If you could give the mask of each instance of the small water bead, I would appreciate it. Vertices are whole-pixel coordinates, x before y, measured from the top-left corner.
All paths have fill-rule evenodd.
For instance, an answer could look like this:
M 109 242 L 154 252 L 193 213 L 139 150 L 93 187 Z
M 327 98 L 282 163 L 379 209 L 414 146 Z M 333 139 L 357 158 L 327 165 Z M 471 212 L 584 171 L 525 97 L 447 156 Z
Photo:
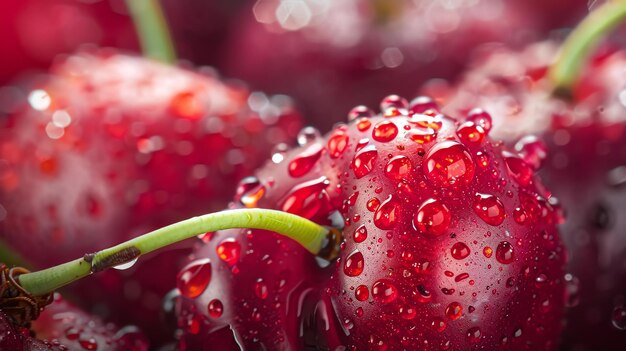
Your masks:
M 295 157 L 289 164 L 288 169 L 290 176 L 296 178 L 301 177 L 307 174 L 313 168 L 320 158 L 322 154 L 323 148 L 321 145 L 316 143 L 312 145 L 306 149 L 300 154 Z
M 527 216 L 525 212 L 522 208 L 518 207 L 517 206 L 514 210 L 513 215 L 515 222 L 521 225 L 522 225 L 526 222 L 527 218 Z
M 98 344 L 94 337 L 90 337 L 88 338 L 81 338 L 79 341 L 79 343 L 83 349 L 88 350 L 97 350 L 98 348 Z
M 258 278 L 256 282 L 254 288 L 255 294 L 258 298 L 262 299 L 266 299 L 268 295 L 268 289 L 267 285 L 262 278 Z
M 190 298 L 195 298 L 203 293 L 211 281 L 212 267 L 209 258 L 193 261 L 186 266 L 178 273 L 177 280 L 177 287 L 183 296 Z
M 457 302 L 452 302 L 446 307 L 445 311 L 445 315 L 451 320 L 455 320 L 459 319 L 462 315 L 462 306 Z
M 409 107 L 409 111 L 413 114 L 421 114 L 427 111 L 438 111 L 439 107 L 435 101 L 429 97 L 424 96 L 420 96 L 415 98 L 410 102 Z
M 509 264 L 513 262 L 514 258 L 514 254 L 513 247 L 510 243 L 506 241 L 501 241 L 498 245 L 496 249 L 496 257 L 497 261 L 503 264 Z
M 371 126 L 371 120 L 370 122 L 369 118 L 361 118 L 357 121 L 356 125 L 358 130 L 362 132 L 367 131 Z
M 427 178 L 436 186 L 446 187 L 454 185 L 467 185 L 473 180 L 474 174 L 474 163 L 467 149 L 460 143 L 453 141 L 444 141 L 437 144 L 429 150 L 423 163 L 423 171 Z
M 482 127 L 478 125 L 473 122 L 468 121 L 463 123 L 457 128 L 456 133 L 459 139 L 463 144 L 471 146 L 480 146 L 483 142 L 486 136 L 486 133 Z
M 271 153 L 271 159 L 273 163 L 278 164 L 279 164 L 284 160 L 286 152 L 290 149 L 288 145 L 284 143 L 280 143 L 274 147 Z
M 436 117 L 421 114 L 417 114 L 412 116 L 408 119 L 408 123 L 412 124 L 418 128 L 421 128 L 426 130 L 430 130 L 436 134 L 442 128 L 443 124 L 442 117 L 440 116 L 434 116 Z
M 374 224 L 379 228 L 385 230 L 389 229 L 393 229 L 397 223 L 400 216 L 401 207 L 397 200 L 391 194 L 379 207 L 374 214 Z
M 532 136 L 526 136 L 522 138 L 516 143 L 515 148 L 520 154 L 520 155 L 525 162 L 533 167 L 535 170 L 540 168 L 540 166 L 543 161 L 547 156 L 548 150 L 546 144 L 541 140 L 538 137 L 530 135 Z
M 492 127 L 492 118 L 489 113 L 479 108 L 475 108 L 467 114 L 466 121 L 472 122 L 477 125 L 481 127 L 485 132 L 485 133 L 489 133 Z
M 372 198 L 367 202 L 366 207 L 369 211 L 373 212 L 377 210 L 379 208 L 380 204 L 380 200 L 377 199 L 379 198 Z
M 181 92 L 173 96 L 169 103 L 169 108 L 172 113 L 176 115 L 184 118 L 193 119 L 197 119 L 201 118 L 204 114 L 204 107 L 194 92 L 190 91 L 184 91 L 186 92 Z
M 329 182 L 327 178 L 323 176 L 322 177 L 296 185 L 287 195 L 280 206 L 281 210 L 307 218 L 312 218 L 320 209 L 324 207 L 326 203 L 324 199 L 321 195 L 329 184 Z
M 327 145 L 328 150 L 331 158 L 336 158 L 340 157 L 347 148 L 349 141 L 349 137 L 344 133 L 346 132 L 337 129 L 329 139 Z
M 377 141 L 385 143 L 393 140 L 398 134 L 398 129 L 395 123 L 391 121 L 381 121 L 374 126 L 372 133 L 372 138 Z
M 216 252 L 219 258 L 230 266 L 232 266 L 238 262 L 240 257 L 241 249 L 241 245 L 233 238 L 228 238 L 221 241 L 216 248 Z
M 503 155 L 505 159 L 505 163 L 509 172 L 512 178 L 520 185 L 525 186 L 529 184 L 532 179 L 533 175 L 533 171 L 529 165 L 522 159 L 515 155 L 511 154 L 507 152 L 504 152 Z
M 412 141 L 420 144 L 424 144 L 429 143 L 436 139 L 437 133 L 433 129 L 429 128 L 416 128 L 410 130 L 406 133 L 406 137 Z
M 352 121 L 361 118 L 366 118 L 374 116 L 374 112 L 366 106 L 362 105 L 360 105 L 351 109 L 348 114 L 348 121 Z
M 500 199 L 493 195 L 477 193 L 475 195 L 473 204 L 474 212 L 486 223 L 493 226 L 497 226 L 501 224 L 504 220 L 506 216 L 505 209 L 503 204 Z
M 454 278 L 455 282 L 460 282 L 470 277 L 468 273 L 462 273 L 458 275 Z
M 136 262 L 137 262 L 139 257 L 135 257 L 135 258 L 127 262 L 114 266 L 113 269 L 120 270 L 126 270 L 134 266 Z
M 359 301 L 366 301 L 369 297 L 369 290 L 367 286 L 363 285 L 360 285 L 356 288 L 355 293 L 355 298 Z
M 253 188 L 252 188 L 241 196 L 240 199 L 241 204 L 248 208 L 254 208 L 258 207 L 258 202 L 263 199 L 266 193 L 266 187 L 260 184 Z
M 302 128 L 299 132 L 296 139 L 299 146 L 303 146 L 318 139 L 321 135 L 320 132 L 316 128 L 311 126 L 307 126 L 307 127 Z
M 394 180 L 399 181 L 407 178 L 410 174 L 412 170 L 412 165 L 411 160 L 407 157 L 403 155 L 395 156 L 390 159 L 385 168 L 384 172 L 387 177 Z
M 446 233 L 449 227 L 452 218 L 449 210 L 441 201 L 434 199 L 428 199 L 421 204 L 416 213 L 413 219 L 413 225 L 416 230 L 423 234 L 433 237 L 435 237 Z
M 209 302 L 208 307 L 208 315 L 214 318 L 218 318 L 222 316 L 223 312 L 223 306 L 222 302 L 218 299 L 214 299 Z
M 398 294 L 397 288 L 395 286 L 390 280 L 385 279 L 381 279 L 377 281 L 372 285 L 372 297 L 377 301 L 383 303 L 389 303 L 393 301 L 397 298 Z
M 401 317 L 402 318 L 406 320 L 411 320 L 415 318 L 417 314 L 417 313 L 416 309 L 411 306 L 404 305 L 406 306 L 401 306 L 398 311 Z
M 467 339 L 470 344 L 475 344 L 479 342 L 480 342 L 481 336 L 481 332 L 479 328 L 477 327 L 472 327 L 467 331 L 466 336 Z
M 354 157 L 351 164 L 351 168 L 354 172 L 355 176 L 360 179 L 371 172 L 373 168 L 373 164 L 378 155 L 378 151 L 374 145 L 368 145 L 359 150 Z
M 343 267 L 344 272 L 347 276 L 354 277 L 359 276 L 363 272 L 364 266 L 364 258 L 361 252 L 357 250 L 355 250 L 345 259 L 344 264 L 344 269 Z
M 469 256 L 470 252 L 469 248 L 466 244 L 461 242 L 457 242 L 452 246 L 451 250 L 451 254 L 454 259 L 461 260 Z
M 366 240 L 367 238 L 367 227 L 366 229 L 365 225 L 361 225 L 354 231 L 353 235 L 353 239 L 355 242 L 356 243 L 360 243 Z
M 390 108 L 405 109 L 409 107 L 409 102 L 404 98 L 400 96 L 394 94 L 392 95 L 387 96 L 381 101 L 380 106 L 381 111 L 384 111 Z
M 613 310 L 612 315 L 611 322 L 613 326 L 619 330 L 626 330 L 626 309 L 623 307 L 618 307 Z
M 362 317 L 364 314 L 363 308 L 362 307 L 358 307 L 355 311 L 355 315 L 358 317 Z
M 447 325 L 445 321 L 441 318 L 436 317 L 431 323 L 431 327 L 436 331 L 440 333 L 444 331 L 445 330 Z
M 431 300 L 432 296 L 431 292 L 423 285 L 416 285 L 412 292 L 413 295 L 419 302 L 424 303 L 428 302 Z

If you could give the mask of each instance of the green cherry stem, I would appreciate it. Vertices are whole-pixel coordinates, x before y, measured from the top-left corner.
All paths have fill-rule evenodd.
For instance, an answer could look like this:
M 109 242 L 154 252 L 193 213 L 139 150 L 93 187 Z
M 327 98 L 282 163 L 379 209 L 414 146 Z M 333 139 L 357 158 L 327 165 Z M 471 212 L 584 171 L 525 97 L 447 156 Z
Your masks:
M 191 218 L 156 230 L 115 246 L 54 267 L 35 272 L 23 274 L 19 276 L 20 285 L 33 295 L 43 295 L 49 293 L 74 281 L 105 269 L 133 262 L 141 255 L 146 254 L 169 245 L 207 232 L 235 228 L 263 229 L 278 233 L 296 241 L 313 254 L 319 253 L 329 233 L 328 229 L 304 218 L 281 211 L 264 209 L 233 209 Z
M 573 31 L 568 37 L 562 46 L 556 61 L 549 70 L 548 77 L 553 84 L 555 93 L 569 93 L 588 57 L 593 50 L 597 45 L 600 39 L 626 20 L 626 0 L 612 0 L 602 5 L 588 15 Z
M 143 53 L 147 57 L 167 63 L 173 63 L 176 59 L 175 51 L 165 18 L 162 12 L 158 0 L 126 0 L 126 3 L 133 20 L 142 48 Z

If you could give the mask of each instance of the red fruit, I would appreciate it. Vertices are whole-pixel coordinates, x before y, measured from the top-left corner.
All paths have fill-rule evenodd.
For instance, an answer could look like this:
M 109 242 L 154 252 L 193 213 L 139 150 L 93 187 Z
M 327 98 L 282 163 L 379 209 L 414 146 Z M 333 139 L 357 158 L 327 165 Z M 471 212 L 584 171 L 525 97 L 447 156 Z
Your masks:
M 626 52 L 603 47 L 595 54 L 573 87 L 571 101 L 551 97 L 545 73 L 556 52 L 555 44 L 539 43 L 519 52 L 500 48 L 485 56 L 464 77 L 448 98 L 447 112 L 456 113 L 477 102 L 494 117 L 492 133 L 511 145 L 516 143 L 523 159 L 535 167 L 542 165 L 541 177 L 560 201 L 567 216 L 561 228 L 570 260 L 566 279 L 567 283 L 569 312 L 563 338 L 562 350 L 620 350 L 626 341 L 622 316 L 626 291 L 626 270 L 622 264 L 626 243 L 623 236 L 626 225 L 619 214 L 626 202 L 621 186 L 623 182 L 623 167 L 626 163 L 626 124 L 624 118 L 626 107 L 625 93 L 626 83 L 623 73 L 626 68 Z M 538 137 L 518 139 L 526 132 L 534 132 Z M 518 212 L 516 219 L 523 223 L 527 215 Z
M 439 350 L 443 347 L 465 349 L 473 345 L 495 350 L 504 343 L 513 349 L 530 345 L 542 349 L 555 350 L 560 332 L 564 298 L 564 255 L 555 225 L 558 219 L 547 194 L 532 175 L 527 182 L 520 182 L 512 176 L 504 159 L 507 148 L 486 138 L 476 151 L 461 142 L 455 133 L 459 124 L 446 116 L 408 115 L 405 109 L 399 116 L 388 118 L 380 116 L 367 118 L 371 126 L 392 123 L 399 133 L 385 142 L 373 139 L 374 128 L 362 128 L 363 119 L 339 126 L 326 137 L 313 140 L 304 147 L 283 155 L 280 163 L 260 170 L 254 183 L 245 183 L 236 201 L 245 204 L 250 195 L 260 207 L 283 208 L 282 202 L 300 203 L 287 208 L 327 226 L 330 218 L 340 217 L 332 224 L 344 226 L 339 260 L 325 271 L 316 266 L 311 256 L 288 239 L 277 240 L 272 234 L 252 231 L 217 232 L 195 255 L 192 262 L 210 258 L 211 280 L 199 297 L 181 299 L 180 317 L 186 326 L 197 319 L 203 328 L 188 328 L 183 339 L 187 347 L 204 348 L 214 335 L 210 331 L 230 325 L 236 338 L 248 348 L 301 349 L 310 344 L 323 349 L 410 349 Z M 347 145 L 342 153 L 324 152 L 305 175 L 294 177 L 289 164 L 315 145 L 328 146 L 337 135 L 342 135 Z M 215 255 L 221 241 L 232 236 L 256 259 L 231 266 Z M 267 281 L 276 280 L 282 269 L 296 273 L 292 295 L 265 295 Z M 438 133 L 433 140 L 420 143 L 411 140 L 411 130 L 435 127 Z M 303 311 L 293 314 L 276 306 L 290 304 L 299 295 Z M 208 307 L 216 298 L 222 302 L 223 313 L 218 319 L 212 318 Z M 521 225 L 514 220 L 514 209 L 519 207 L 534 215 Z M 389 176 L 390 164 L 402 159 L 403 177 Z M 274 269 L 259 268 L 264 256 L 272 260 Z M 482 155 L 485 162 L 482 166 L 476 162 Z
M 544 37 L 548 31 L 573 24 L 588 12 L 585 0 L 568 2 L 553 0 L 539 2 L 487 0 L 446 2 L 429 0 L 369 1 L 349 0 L 320 3 L 312 0 L 299 1 L 295 3 L 277 0 L 258 0 L 240 16 L 229 40 L 228 50 L 220 65 L 228 75 L 241 78 L 266 91 L 287 93 L 296 98 L 320 128 L 330 128 L 338 119 L 329 117 L 340 116 L 358 103 L 375 106 L 382 95 L 389 93 L 389 86 L 401 95 L 412 96 L 426 78 L 453 78 L 465 65 L 475 47 L 480 43 L 497 42 L 518 45 Z
M 136 327 L 130 326 L 119 328 L 110 323 L 106 323 L 98 318 L 91 316 L 63 299 L 60 295 L 55 294 L 54 302 L 46 307 L 37 320 L 32 322 L 31 331 L 27 329 L 14 327 L 0 310 L 0 349 L 5 350 L 19 351 L 24 350 L 82 351 L 87 350 L 132 351 L 147 351 L 149 346 L 147 340 Z
M 224 83 L 207 71 L 196 72 L 119 54 L 107 49 L 93 53 L 83 53 L 69 57 L 55 65 L 50 76 L 28 93 L 28 105 L 2 121 L 0 128 L 0 236 L 40 268 L 107 247 L 137 235 L 191 216 L 223 208 L 234 191 L 238 180 L 258 166 L 270 152 L 272 144 L 294 139 L 300 125 L 299 118 L 286 97 L 271 97 Z M 132 302 L 111 307 L 111 320 L 126 321 L 134 314 L 149 324 L 157 322 L 162 296 L 174 286 L 173 274 L 178 268 L 176 261 L 182 255 L 174 254 L 164 265 L 163 275 L 155 275 L 153 270 L 145 268 L 143 277 L 135 276 L 136 285 L 122 279 L 123 275 L 110 273 L 97 277 L 101 282 L 97 288 L 88 288 L 86 283 L 75 291 L 93 306 L 95 301 L 108 302 L 119 299 Z M 167 335 L 155 327 L 141 326 L 157 336 Z M 171 279 L 162 279 L 168 270 L 172 270 Z

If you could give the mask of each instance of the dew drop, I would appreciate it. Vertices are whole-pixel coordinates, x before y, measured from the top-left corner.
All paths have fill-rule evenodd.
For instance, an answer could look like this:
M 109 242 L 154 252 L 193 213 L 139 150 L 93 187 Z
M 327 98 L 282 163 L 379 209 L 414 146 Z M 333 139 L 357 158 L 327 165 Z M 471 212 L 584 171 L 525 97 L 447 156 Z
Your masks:
M 482 127 L 478 125 L 473 122 L 468 121 L 463 123 L 457 128 L 456 133 L 460 141 L 464 144 L 470 146 L 476 147 L 481 145 L 485 138 L 486 133 Z
M 360 118 L 357 122 L 357 129 L 362 132 L 367 131 L 371 126 L 371 121 L 368 119 L 370 118 Z
M 209 259 L 200 259 L 190 263 L 179 272 L 177 278 L 177 287 L 183 296 L 190 298 L 195 298 L 202 294 L 210 283 L 212 271 L 211 263 Z
M 266 299 L 268 296 L 268 289 L 267 285 L 262 278 L 258 278 L 256 282 L 254 288 L 255 294 L 258 298 L 262 299 Z
M 98 348 L 98 344 L 94 337 L 90 337 L 88 338 L 81 339 L 80 338 L 79 343 L 83 349 L 88 350 L 97 350 Z
M 435 318 L 431 323 L 431 327 L 436 331 L 440 333 L 444 331 L 446 328 L 446 322 L 441 318 Z
M 490 247 L 488 246 L 483 249 L 483 253 L 486 258 L 491 258 L 493 253 L 493 249 Z
M 313 168 L 320 158 L 322 153 L 323 149 L 321 145 L 316 143 L 312 145 L 306 149 L 300 154 L 295 157 L 289 164 L 288 169 L 290 176 L 296 178 L 301 177 L 307 174 Z
M 217 256 L 228 265 L 232 266 L 237 263 L 240 257 L 241 249 L 241 245 L 233 238 L 228 238 L 223 240 L 217 245 L 216 250 Z
M 613 326 L 619 330 L 626 330 L 626 309 L 623 308 L 625 307 L 618 307 L 613 310 L 612 315 L 611 321 Z
M 466 336 L 467 339 L 470 344 L 475 344 L 479 342 L 481 338 L 481 332 L 479 328 L 477 327 L 472 327 L 467 331 Z
M 457 302 L 452 302 L 447 306 L 445 310 L 445 314 L 448 318 L 452 320 L 456 320 L 460 318 L 462 315 L 462 306 Z
M 374 161 L 378 155 L 378 153 L 374 145 L 368 145 L 359 150 L 354 157 L 351 164 L 351 168 L 357 178 L 361 178 L 368 174 L 372 171 Z
M 475 108 L 468 113 L 466 120 L 475 124 L 480 127 L 488 134 L 492 127 L 492 118 L 489 113 L 479 108 Z
M 525 186 L 529 184 L 532 179 L 533 171 L 529 165 L 522 159 L 514 155 L 504 151 L 505 163 L 510 175 L 519 185 Z
M 405 179 L 410 175 L 412 168 L 412 164 L 409 158 L 403 155 L 399 155 L 394 157 L 390 159 L 385 168 L 384 174 L 389 178 L 398 181 Z
M 328 150 L 331 158 L 336 158 L 340 157 L 347 148 L 349 140 L 349 138 L 342 130 L 336 130 L 333 134 L 329 139 L 327 145 Z
M 353 239 L 356 243 L 360 243 L 366 240 L 367 238 L 367 228 L 364 226 L 366 225 L 361 225 L 354 231 L 353 235 Z
M 372 297 L 377 301 L 383 303 L 389 303 L 393 301 L 397 298 L 398 293 L 397 289 L 394 284 L 390 281 L 386 279 L 380 279 L 373 284 L 372 289 Z
M 369 291 L 367 286 L 363 285 L 359 285 L 356 289 L 355 292 L 355 296 L 358 301 L 366 301 L 369 297 Z
M 367 202 L 366 207 L 369 211 L 373 212 L 377 210 L 379 208 L 380 204 L 380 200 L 379 200 L 376 198 L 372 198 Z
M 391 121 L 386 120 L 378 123 L 374 126 L 372 133 L 372 138 L 377 141 L 384 143 L 392 141 L 396 137 L 398 133 L 398 129 L 395 123 Z
M 486 223 L 493 226 L 497 226 L 501 224 L 504 220 L 506 216 L 504 206 L 502 202 L 495 196 L 487 194 L 483 194 L 477 193 L 475 196 L 473 206 L 475 213 Z
M 409 105 L 409 109 L 412 114 L 421 114 L 428 111 L 438 111 L 439 108 L 435 101 L 428 97 L 424 96 L 420 96 L 415 98 L 411 101 Z
M 496 257 L 497 261 L 503 264 L 509 264 L 513 262 L 514 258 L 514 254 L 513 247 L 510 243 L 506 241 L 501 241 L 498 245 L 496 249 Z
M 379 207 L 376 211 L 374 215 L 374 224 L 379 228 L 384 230 L 389 229 L 393 229 L 397 223 L 400 216 L 400 205 L 391 194 Z
M 208 313 L 211 317 L 216 318 L 218 318 L 222 316 L 223 312 L 223 306 L 222 302 L 218 299 L 214 299 L 209 302 L 208 307 Z
M 359 105 L 351 109 L 348 114 L 348 121 L 350 121 L 355 120 L 359 118 L 363 118 L 372 117 L 374 114 L 372 110 L 371 110 L 367 107 L 363 105 Z
M 119 270 L 126 270 L 134 266 L 134 265 L 138 260 L 139 257 L 137 257 L 127 262 L 113 267 L 114 269 Z
M 451 254 L 454 259 L 461 260 L 469 256 L 470 252 L 469 248 L 466 244 L 461 242 L 457 242 L 452 246 L 451 250 Z
M 345 259 L 344 264 L 344 273 L 348 276 L 352 277 L 359 276 L 363 272 L 364 266 L 364 260 L 363 256 L 361 252 L 357 250 L 355 250 Z
M 416 213 L 413 219 L 414 228 L 423 234 L 433 237 L 435 237 L 446 233 L 449 227 L 451 220 L 451 214 L 449 210 L 441 201 L 434 199 L 428 199 L 421 204 Z
M 417 312 L 415 308 L 411 306 L 405 305 L 406 306 L 401 306 L 399 309 L 399 313 L 401 317 L 402 318 L 406 320 L 411 320 L 415 318 L 417 314 Z
M 320 137 L 320 132 L 316 128 L 309 126 L 307 126 L 299 131 L 299 132 L 296 139 L 299 146 L 303 146 L 309 143 L 314 141 L 318 138 Z
M 436 186 L 446 187 L 461 184 L 468 184 L 473 180 L 474 174 L 474 164 L 470 155 L 466 148 L 460 143 L 453 141 L 444 141 L 437 144 L 429 150 L 423 163 L 423 171 L 427 178 Z

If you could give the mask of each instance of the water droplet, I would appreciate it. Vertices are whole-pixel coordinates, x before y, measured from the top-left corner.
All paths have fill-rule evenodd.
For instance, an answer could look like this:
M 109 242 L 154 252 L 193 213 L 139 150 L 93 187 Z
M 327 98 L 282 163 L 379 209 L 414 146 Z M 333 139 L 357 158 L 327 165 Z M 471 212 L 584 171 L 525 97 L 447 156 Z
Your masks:
M 487 246 L 487 247 L 484 248 L 483 251 L 484 256 L 488 258 L 491 258 L 493 253 L 493 249 L 492 248 Z
M 369 297 L 369 291 L 366 285 L 360 285 L 356 288 L 355 292 L 355 296 L 358 301 L 366 301 Z
M 290 175 L 295 178 L 301 177 L 307 174 L 313 168 L 320 158 L 323 150 L 322 146 L 319 144 L 313 144 L 296 157 L 289 163 L 288 170 Z
M 481 332 L 479 328 L 477 327 L 472 327 L 467 331 L 466 336 L 467 339 L 470 344 L 475 344 L 479 342 L 481 338 Z
M 378 155 L 375 145 L 369 145 L 364 147 L 356 153 L 353 160 L 351 164 L 351 168 L 357 178 L 361 178 L 370 173 L 373 168 L 374 161 Z
M 433 237 L 435 237 L 446 233 L 449 227 L 451 220 L 451 214 L 447 207 L 440 201 L 435 199 L 428 199 L 421 204 L 416 213 L 413 219 L 414 228 L 423 234 Z
M 502 202 L 495 196 L 487 194 L 483 194 L 477 193 L 475 196 L 473 206 L 475 213 L 486 223 L 493 226 L 497 226 L 501 224 L 504 220 L 506 216 L 504 206 Z
M 195 298 L 202 294 L 209 284 L 211 279 L 212 269 L 211 264 L 209 259 L 200 259 L 190 263 L 179 272 L 177 278 L 177 287 L 183 296 L 190 298 Z
M 297 136 L 297 142 L 299 146 L 303 146 L 309 143 L 314 141 L 318 138 L 320 137 L 320 131 L 315 128 L 311 126 L 307 126 L 300 130 Z
M 455 282 L 460 282 L 470 277 L 468 273 L 462 273 L 458 275 L 454 278 Z
M 383 303 L 389 303 L 393 301 L 397 298 L 398 293 L 397 289 L 393 283 L 389 280 L 385 279 L 380 279 L 373 284 L 372 289 L 372 297 L 377 301 Z
M 287 195 L 285 199 L 280 206 L 282 211 L 298 215 L 305 218 L 310 219 L 327 206 L 328 198 L 321 195 L 329 184 L 328 178 L 322 176 L 322 177 L 296 185 Z
M 429 129 L 435 134 L 442 128 L 443 124 L 442 118 L 439 116 L 433 116 L 418 114 L 413 116 L 408 119 L 409 123 L 419 128 L 425 129 Z
M 504 151 L 503 155 L 505 158 L 505 162 L 510 175 L 519 185 L 525 186 L 529 184 L 532 179 L 533 174 L 533 170 L 529 166 L 524 160 L 514 155 Z
M 406 137 L 415 142 L 419 144 L 426 144 L 436 139 L 437 133 L 433 129 L 429 128 L 418 128 L 409 130 L 406 134 Z
M 412 292 L 414 297 L 420 302 L 422 303 L 426 303 L 430 301 L 432 297 L 432 295 L 428 289 L 423 285 L 417 285 Z
M 223 306 L 222 302 L 218 299 L 212 299 L 208 305 L 208 313 L 211 317 L 216 318 L 218 318 L 222 316 L 223 312 Z
M 460 318 L 462 315 L 462 306 L 457 302 L 452 302 L 447 306 L 445 310 L 445 314 L 448 318 L 452 320 L 456 320 Z
M 546 158 L 548 151 L 546 144 L 541 140 L 535 136 L 525 136 L 518 141 L 515 146 L 515 149 L 520 152 L 521 157 L 526 163 L 530 165 L 535 169 L 539 169 L 543 160 Z
M 366 225 L 361 225 L 354 231 L 353 235 L 353 239 L 356 243 L 360 243 L 366 240 L 367 238 L 367 228 L 364 226 Z
M 258 278 L 256 282 L 254 288 L 255 294 L 258 298 L 262 299 L 266 299 L 268 295 L 268 289 L 267 285 L 262 278 Z
M 399 203 L 395 199 L 391 194 L 379 207 L 376 211 L 374 215 L 374 224 L 379 228 L 384 230 L 389 229 L 393 229 L 397 223 L 400 216 L 401 207 Z
M 409 158 L 402 155 L 391 158 L 385 168 L 385 175 L 389 178 L 398 181 L 405 179 L 409 176 L 412 170 L 412 164 Z
M 626 330 L 626 309 L 623 308 L 625 307 L 618 307 L 618 308 L 613 309 L 611 322 L 614 327 L 620 330 Z
M 477 146 L 481 145 L 485 138 L 486 133 L 482 127 L 478 125 L 473 122 L 468 121 L 463 123 L 457 128 L 456 133 L 462 143 L 466 145 L 473 146 Z
M 492 127 L 492 118 L 489 113 L 479 108 L 475 108 L 469 112 L 465 120 L 471 122 L 481 127 L 488 134 Z
M 406 306 L 401 306 L 399 309 L 399 313 L 401 317 L 402 318 L 406 320 L 411 320 L 415 318 L 417 314 L 417 312 L 415 308 L 411 306 L 405 305 Z
M 364 266 L 364 259 L 362 253 L 357 250 L 355 250 L 345 259 L 344 264 L 344 272 L 347 276 L 354 277 L 359 275 L 363 272 Z
M 348 114 L 348 121 L 350 121 L 355 120 L 359 118 L 363 118 L 372 117 L 374 114 L 372 110 L 371 110 L 367 107 L 363 105 L 359 105 L 351 109 Z
M 415 98 L 411 101 L 409 105 L 409 109 L 412 114 L 419 114 L 423 113 L 427 111 L 438 111 L 439 107 L 437 106 L 436 102 L 429 97 L 424 96 L 420 96 Z
M 451 250 L 451 254 L 454 259 L 461 260 L 469 256 L 470 252 L 469 248 L 466 244 L 461 242 L 457 242 L 452 246 Z
M 426 176 L 434 185 L 444 187 L 461 184 L 468 184 L 473 180 L 474 174 L 474 164 L 468 151 L 463 145 L 453 141 L 444 141 L 437 144 L 429 150 L 423 163 L 423 169 Z
M 381 121 L 375 125 L 372 132 L 372 136 L 374 140 L 385 143 L 392 141 L 396 137 L 398 133 L 398 129 L 395 123 L 391 121 Z
M 444 331 L 446 328 L 446 322 L 441 318 L 435 317 L 431 323 L 431 327 L 436 331 L 440 333 Z
M 337 158 L 341 156 L 348 146 L 349 138 L 344 131 L 338 130 L 333 133 L 333 135 L 329 139 L 327 145 L 329 152 L 331 158 Z
M 125 270 L 130 268 L 138 261 L 138 257 L 135 258 L 127 262 L 113 267 L 114 269 L 119 270 Z
M 257 185 L 257 186 L 250 189 L 246 192 L 240 197 L 240 202 L 247 208 L 254 208 L 258 207 L 258 203 L 265 195 L 266 191 L 266 187 L 260 184 Z
M 409 106 L 409 105 L 408 101 L 404 98 L 394 94 L 392 95 L 387 96 L 381 101 L 380 105 L 381 111 L 384 111 L 390 108 L 405 109 Z
M 173 114 L 184 118 L 193 119 L 197 119 L 201 118 L 204 114 L 204 109 L 195 92 L 189 91 L 185 91 L 177 94 L 172 97 L 169 107 Z
M 497 261 L 503 264 L 509 264 L 513 262 L 514 258 L 514 254 L 513 247 L 510 243 L 506 241 L 503 241 L 498 244 L 496 251 L 496 257 Z
M 232 266 L 237 263 L 240 257 L 241 249 L 241 245 L 233 238 L 229 238 L 222 240 L 216 248 L 216 252 L 219 258 L 230 266 Z
M 357 129 L 362 132 L 367 131 L 371 126 L 371 121 L 368 119 L 370 118 L 360 118 L 357 122 Z
M 98 344 L 94 337 L 90 337 L 88 338 L 81 338 L 79 341 L 79 343 L 83 349 L 88 350 L 97 350 L 98 348 Z
M 517 207 L 514 209 L 513 216 L 515 222 L 521 225 L 522 225 L 526 222 L 527 216 L 525 212 L 522 208 Z
M 575 277 L 571 274 L 565 274 L 566 292 L 566 298 L 565 302 L 567 307 L 576 307 L 580 302 L 580 283 L 579 279 Z
M 379 208 L 380 204 L 380 200 L 379 200 L 376 198 L 372 198 L 367 202 L 366 207 L 369 211 L 373 212 L 377 210 Z

